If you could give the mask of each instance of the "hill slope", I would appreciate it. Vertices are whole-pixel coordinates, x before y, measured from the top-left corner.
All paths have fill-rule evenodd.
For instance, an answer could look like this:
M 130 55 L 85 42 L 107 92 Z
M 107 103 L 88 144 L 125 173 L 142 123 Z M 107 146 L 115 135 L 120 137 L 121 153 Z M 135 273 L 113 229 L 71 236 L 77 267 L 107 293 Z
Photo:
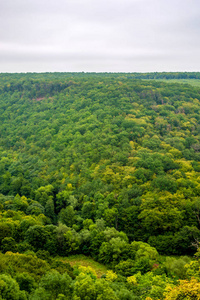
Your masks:
M 43 213 L 56 225 L 59 220 L 79 231 L 85 219 L 90 219 L 94 222 L 99 219 L 103 219 L 106 226 L 113 227 L 126 233 L 131 240 L 142 240 L 154 246 L 162 253 L 183 254 L 193 251 L 189 246 L 199 232 L 198 213 L 200 189 L 199 178 L 200 162 L 200 119 L 199 115 L 200 105 L 200 90 L 190 86 L 141 81 L 121 75 L 115 76 L 108 75 L 66 74 L 55 74 L 55 78 L 49 78 L 51 74 L 25 75 L 21 80 L 13 75 L 6 76 L 6 84 L 2 79 L 0 99 L 0 108 L 1 132 L 0 139 L 1 155 L 0 166 L 1 174 L 0 191 L 3 195 L 2 203 L 9 201 L 11 208 L 15 207 L 12 196 L 25 196 L 28 200 L 25 213 L 33 214 L 37 205 L 36 214 Z

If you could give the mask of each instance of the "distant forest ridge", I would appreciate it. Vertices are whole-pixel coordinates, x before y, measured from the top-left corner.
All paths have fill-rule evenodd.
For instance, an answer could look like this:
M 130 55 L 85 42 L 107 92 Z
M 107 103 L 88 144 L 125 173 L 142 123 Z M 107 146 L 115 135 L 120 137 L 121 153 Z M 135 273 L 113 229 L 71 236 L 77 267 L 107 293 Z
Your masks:
M 105 72 L 100 73 L 92 72 L 55 72 L 33 73 L 0 73 L 0 94 L 6 92 L 12 92 L 16 91 L 16 90 L 20 92 L 25 91 L 32 89 L 32 85 L 34 84 L 38 94 L 42 97 L 41 93 L 41 89 L 44 89 L 42 94 L 47 93 L 54 94 L 54 92 L 59 92 L 70 86 L 74 84 L 73 80 L 77 79 L 85 81 L 88 80 L 101 79 L 105 78 L 124 80 L 130 79 L 159 80 L 175 80 L 175 82 L 180 80 L 180 83 L 190 83 L 193 85 L 199 86 L 200 72 L 159 72 L 137 73 L 138 72 L 130 73 L 119 73 Z
M 54 80 L 57 76 L 59 79 L 64 78 L 62 79 L 75 76 L 77 77 L 90 76 L 95 77 L 93 76 L 99 77 L 97 76 L 113 77 L 126 76 L 124 77 L 139 79 L 200 79 L 200 72 L 143 72 L 108 72 L 55 72 L 45 72 L 39 73 L 30 72 L 26 73 L 0 73 L 0 79 L 6 82 L 6 78 L 10 80 L 10 76 L 12 76 L 12 78 L 28 79 L 40 78 L 44 77 L 47 79 L 54 78 Z

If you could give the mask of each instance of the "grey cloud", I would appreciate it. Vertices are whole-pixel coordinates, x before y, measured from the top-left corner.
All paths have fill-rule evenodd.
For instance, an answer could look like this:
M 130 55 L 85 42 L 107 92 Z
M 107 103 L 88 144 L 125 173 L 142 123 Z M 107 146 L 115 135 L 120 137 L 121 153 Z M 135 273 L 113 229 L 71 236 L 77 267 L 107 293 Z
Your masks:
M 199 35 L 200 27 L 200 2 L 196 0 L 104 0 L 59 0 L 55 1 L 49 0 L 1 0 L 0 7 L 0 71 L 6 71 L 6 65 L 9 71 L 16 70 L 37 71 L 57 71 L 81 71 L 100 70 L 104 67 L 106 71 L 123 71 L 148 71 L 171 70 L 175 68 L 189 70 L 200 67 L 199 59 L 200 47 Z M 196 67 L 194 62 L 196 59 Z

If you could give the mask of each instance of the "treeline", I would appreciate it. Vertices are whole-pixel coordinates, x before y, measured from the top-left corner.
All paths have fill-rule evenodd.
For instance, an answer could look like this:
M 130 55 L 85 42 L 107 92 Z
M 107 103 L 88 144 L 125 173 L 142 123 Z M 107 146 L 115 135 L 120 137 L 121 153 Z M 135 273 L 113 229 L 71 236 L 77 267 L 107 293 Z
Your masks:
M 83 73 L 85 72 L 78 73 L 74 72 L 58 73 L 57 72 L 51 73 L 15 73 L 11 74 L 7 73 L 0 73 L 0 86 L 2 87 L 5 83 L 9 85 L 17 81 L 18 81 L 18 84 L 22 84 L 28 81 L 42 81 L 46 81 L 44 82 L 51 81 L 61 83 L 61 81 L 66 80 L 75 79 L 73 78 L 80 79 L 86 79 L 90 78 L 91 80 L 99 78 L 111 78 L 115 79 L 119 78 L 130 79 L 200 79 L 200 72 L 158 72 L 136 73 L 138 72 L 130 73 L 114 73 L 110 72 L 101 73 L 91 72 Z
M 128 78 L 146 79 L 200 79 L 200 72 L 152 72 L 150 73 L 134 73 L 130 75 L 132 76 Z

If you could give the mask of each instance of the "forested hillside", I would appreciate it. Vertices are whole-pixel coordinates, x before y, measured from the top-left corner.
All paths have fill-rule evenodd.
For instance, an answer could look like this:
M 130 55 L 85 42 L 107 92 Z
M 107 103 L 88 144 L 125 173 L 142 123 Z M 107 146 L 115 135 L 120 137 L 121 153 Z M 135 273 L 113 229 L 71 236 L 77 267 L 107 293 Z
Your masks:
M 58 73 L 49 73 L 37 74 L 0 74 L 0 207 L 1 211 L 0 228 L 0 290 L 2 299 L 68 299 L 79 300 L 178 299 L 198 299 L 200 292 L 199 253 L 198 249 L 200 237 L 200 89 L 189 84 L 169 83 L 143 79 L 170 79 L 165 76 L 177 79 L 200 79 L 200 73 L 164 73 L 134 74 Z M 63 258 L 72 255 L 84 254 L 105 265 L 110 270 L 99 279 L 91 268 L 80 267 L 72 268 Z

